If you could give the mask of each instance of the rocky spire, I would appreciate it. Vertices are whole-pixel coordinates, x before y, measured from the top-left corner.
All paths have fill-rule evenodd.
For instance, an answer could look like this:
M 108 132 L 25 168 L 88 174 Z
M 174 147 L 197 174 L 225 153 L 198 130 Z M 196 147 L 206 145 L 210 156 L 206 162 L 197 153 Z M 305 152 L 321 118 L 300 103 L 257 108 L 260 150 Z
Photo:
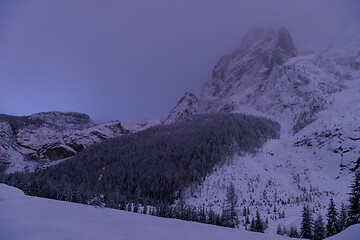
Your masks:
M 277 43 L 278 47 L 282 50 L 286 57 L 288 57 L 288 58 L 297 56 L 297 50 L 294 44 L 291 36 L 289 32 L 286 28 L 283 27 L 279 29 L 277 39 Z
M 195 95 L 189 92 L 186 92 L 169 114 L 164 123 L 169 124 L 174 122 L 187 116 L 191 116 L 197 112 L 197 104 L 198 100 Z

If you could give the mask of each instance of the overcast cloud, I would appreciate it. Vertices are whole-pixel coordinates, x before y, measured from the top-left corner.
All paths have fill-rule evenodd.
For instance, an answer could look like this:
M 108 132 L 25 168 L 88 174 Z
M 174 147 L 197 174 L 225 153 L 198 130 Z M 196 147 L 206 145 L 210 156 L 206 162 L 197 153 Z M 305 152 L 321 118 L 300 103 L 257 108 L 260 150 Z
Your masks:
M 101 0 L 0 0 L 0 113 L 16 115 L 26 115 L 43 111 L 74 111 L 87 113 L 96 121 L 148 118 L 166 115 L 187 90 L 199 95 L 203 83 L 211 76 L 212 67 L 223 54 L 230 52 L 238 46 L 244 33 L 251 28 L 258 26 L 277 28 L 284 26 L 289 29 L 298 48 L 302 49 L 306 46 L 331 39 L 350 26 L 354 28 L 360 25 L 360 1 L 356 0 L 321 1 L 293 0 L 234 1 L 220 0 L 139 1 Z

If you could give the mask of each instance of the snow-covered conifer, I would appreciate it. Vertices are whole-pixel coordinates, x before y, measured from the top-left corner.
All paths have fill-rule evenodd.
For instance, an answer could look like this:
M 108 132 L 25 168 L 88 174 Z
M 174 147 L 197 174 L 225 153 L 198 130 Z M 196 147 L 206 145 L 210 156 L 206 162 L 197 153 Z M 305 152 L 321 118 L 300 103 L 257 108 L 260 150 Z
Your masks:
M 338 231 L 337 221 L 338 221 L 337 217 L 338 215 L 337 211 L 335 207 L 335 204 L 332 198 L 331 197 L 327 214 L 327 225 L 326 223 L 327 237 L 329 237 L 335 235 Z

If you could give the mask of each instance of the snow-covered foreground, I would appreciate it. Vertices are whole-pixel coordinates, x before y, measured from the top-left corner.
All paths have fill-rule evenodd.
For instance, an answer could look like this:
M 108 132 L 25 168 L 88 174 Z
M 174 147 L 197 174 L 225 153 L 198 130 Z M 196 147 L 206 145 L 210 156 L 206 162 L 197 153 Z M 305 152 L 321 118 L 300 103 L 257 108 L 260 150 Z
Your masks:
M 351 226 L 342 232 L 334 236 L 327 238 L 327 240 L 356 240 L 360 239 L 360 224 L 355 225 Z
M 197 240 L 206 239 L 234 239 L 259 240 L 263 239 L 272 240 L 289 238 L 276 235 L 269 235 L 254 233 L 237 229 L 233 229 L 191 222 L 161 218 L 111 209 L 95 208 L 91 206 L 27 196 L 20 190 L 0 183 L 0 240 L 23 240 L 28 239 L 34 240 L 49 239 L 53 240 L 60 239 L 92 240 L 96 239 L 107 240 L 115 239 L 117 240 L 144 239 L 149 240 L 154 239 L 159 240 L 163 239 L 180 240 L 191 239 Z M 333 240 L 345 240 L 359 239 L 360 233 L 360 225 L 356 225 L 351 227 L 345 231 L 331 238 Z
M 208 240 L 213 239 L 241 239 L 252 240 L 265 239 L 269 240 L 278 239 L 290 239 L 285 237 L 274 235 L 267 235 L 249 232 L 241 230 L 226 228 L 191 222 L 161 218 L 111 209 L 95 208 L 91 206 L 27 196 L 20 190 L 0 183 L 0 240 L 26 240 L 24 239 L 38 240 L 44 239 L 59 240 L 73 239 L 80 240 L 96 240 L 94 239 L 109 240 L 113 239 L 120 240 L 141 239 L 152 240 L 169 239 L 173 240 L 180 239 L 182 240 L 189 239 L 199 240 L 204 239 Z
M 19 240 L 30 239 L 39 240 L 44 239 L 49 240 L 64 239 L 88 240 L 99 239 L 104 240 L 119 239 L 145 239 L 149 240 L 154 239 L 158 240 L 163 239 L 181 240 L 190 239 L 198 240 L 205 239 L 243 239 L 252 240 L 265 239 L 272 240 L 289 238 L 276 235 L 268 235 L 209 225 L 172 219 L 161 218 L 111 209 L 95 208 L 91 206 L 35 197 L 27 196 L 20 190 L 0 183 L 0 239 L 12 240 L 13 239 Z M 333 240 L 345 240 L 359 239 L 360 233 L 360 225 L 356 225 L 331 238 Z

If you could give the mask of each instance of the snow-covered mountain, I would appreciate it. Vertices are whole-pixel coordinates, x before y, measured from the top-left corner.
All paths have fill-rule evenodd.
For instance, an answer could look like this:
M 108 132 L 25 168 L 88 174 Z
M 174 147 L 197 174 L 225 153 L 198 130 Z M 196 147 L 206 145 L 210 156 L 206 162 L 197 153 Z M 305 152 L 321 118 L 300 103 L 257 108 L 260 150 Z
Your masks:
M 329 96 L 345 88 L 344 81 L 354 78 L 339 62 L 349 62 L 349 66 L 357 68 L 358 55 L 347 57 L 338 55 L 342 52 L 351 56 L 353 51 L 335 51 L 335 47 L 307 55 L 299 55 L 288 30 L 282 27 L 278 32 L 273 30 L 255 29 L 248 32 L 244 37 L 239 47 L 229 54 L 223 56 L 213 68 L 212 76 L 204 85 L 197 104 L 197 108 L 192 107 L 186 108 L 182 107 L 175 111 L 178 116 L 183 112 L 244 112 L 259 115 L 264 115 L 275 119 L 282 123 L 283 127 L 294 132 L 298 131 L 316 119 L 316 114 L 330 105 Z M 337 57 L 330 58 L 337 52 Z M 348 41 L 345 45 L 351 45 Z
M 0 115 L 0 159 L 1 163 L 7 165 L 7 172 L 21 171 L 26 169 L 31 171 L 39 167 L 42 167 L 72 156 L 76 153 L 93 144 L 100 142 L 105 139 L 116 137 L 130 132 L 123 127 L 119 121 L 108 122 L 100 124 L 95 124 L 91 122 L 88 115 L 79 113 L 47 112 L 45 113 L 40 113 L 29 116 L 19 117 L 4 115 Z
M 245 36 L 239 47 L 229 54 L 223 56 L 213 69 L 212 76 L 205 84 L 199 97 L 187 92 L 171 111 L 166 119 L 121 122 L 112 122 L 96 125 L 92 123 L 87 115 L 72 113 L 45 113 L 19 118 L 3 115 L 0 119 L 0 161 L 9 165 L 9 172 L 26 168 L 31 170 L 41 165 L 50 164 L 56 160 L 66 158 L 94 143 L 131 132 L 137 132 L 158 124 L 170 124 L 180 119 L 196 114 L 218 112 L 250 114 L 274 119 L 281 124 L 281 134 L 279 139 L 269 140 L 256 154 L 231 157 L 225 165 L 216 167 L 214 172 L 206 177 L 203 183 L 198 186 L 192 185 L 187 191 L 186 202 L 191 205 L 212 208 L 216 211 L 221 211 L 227 188 L 232 182 L 239 197 L 237 209 L 240 213 L 244 207 L 249 208 L 252 217 L 258 209 L 269 222 L 267 233 L 274 234 L 279 224 L 287 227 L 300 225 L 302 204 L 309 204 L 315 213 L 325 214 L 329 199 L 333 197 L 339 209 L 340 203 L 347 203 L 352 170 L 360 168 L 360 35 L 351 33 L 341 36 L 331 44 L 305 55 L 299 53 L 288 30 L 282 27 L 279 31 L 259 29 L 252 30 Z M 286 216 L 279 219 L 279 212 L 284 212 Z M 242 224 L 245 219 L 241 217 Z
M 246 156 L 235 156 L 225 165 L 216 169 L 197 189 L 189 188 L 187 202 L 192 205 L 206 207 L 221 211 L 227 188 L 232 181 L 239 196 L 239 212 L 245 207 L 249 207 L 253 216 L 258 208 L 262 215 L 269 219 L 269 232 L 275 232 L 278 224 L 288 227 L 299 226 L 301 218 L 301 208 L 303 204 L 310 204 L 314 211 L 325 214 L 330 197 L 334 198 L 339 208 L 341 202 L 347 204 L 348 195 L 352 171 L 360 167 L 360 34 L 344 34 L 333 42 L 310 54 L 302 55 L 298 53 L 288 30 L 282 28 L 277 32 L 272 30 L 256 29 L 246 34 L 239 48 L 221 58 L 212 70 L 212 76 L 205 84 L 194 108 L 176 108 L 169 118 L 182 113 L 204 113 L 213 112 L 244 113 L 272 118 L 281 124 L 282 132 L 280 139 L 268 141 L 257 154 Z M 278 215 L 279 211 L 284 211 L 286 218 L 279 219 Z M 272 211 L 275 205 L 278 211 Z

